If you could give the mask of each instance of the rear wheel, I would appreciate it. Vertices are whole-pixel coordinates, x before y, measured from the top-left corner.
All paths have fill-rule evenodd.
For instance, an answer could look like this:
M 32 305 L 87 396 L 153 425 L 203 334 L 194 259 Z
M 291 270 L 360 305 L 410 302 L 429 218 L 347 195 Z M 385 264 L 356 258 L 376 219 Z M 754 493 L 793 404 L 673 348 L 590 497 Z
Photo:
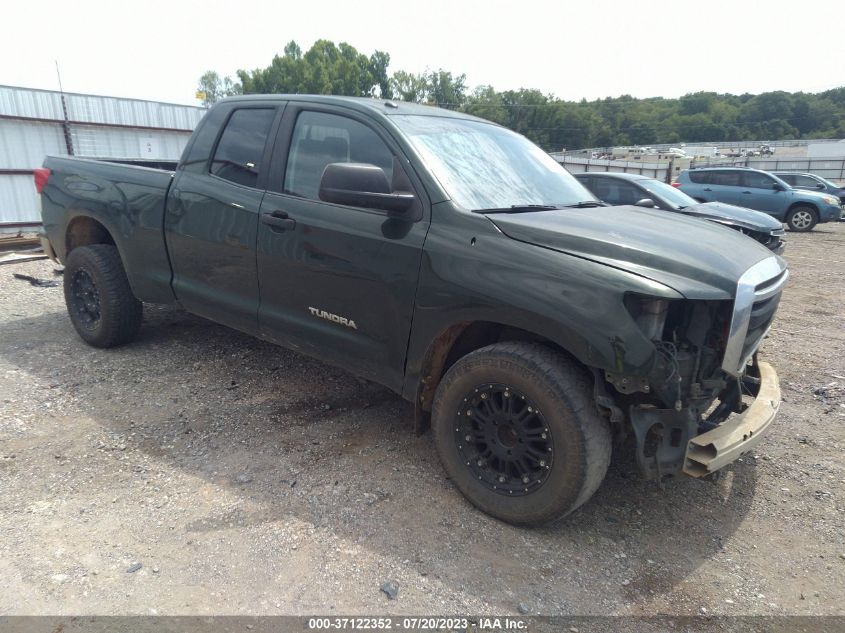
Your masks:
M 79 336 L 92 346 L 106 348 L 124 344 L 135 338 L 142 322 L 142 305 L 132 292 L 116 247 L 106 244 L 97 244 L 73 249 L 67 259 L 64 274 L 64 292 L 66 304 L 71 321 Z
M 562 354 L 540 344 L 510 342 L 491 345 L 467 355 L 452 366 L 438 387 L 432 413 L 435 441 L 443 466 L 462 493 L 481 510 L 504 521 L 519 525 L 539 525 L 565 516 L 589 499 L 604 478 L 611 456 L 611 437 L 608 424 L 599 414 L 593 401 L 590 378 L 579 366 Z
M 797 206 L 789 211 L 786 220 L 787 224 L 792 231 L 801 232 L 811 231 L 815 226 L 818 220 L 817 212 L 812 207 L 806 206 Z

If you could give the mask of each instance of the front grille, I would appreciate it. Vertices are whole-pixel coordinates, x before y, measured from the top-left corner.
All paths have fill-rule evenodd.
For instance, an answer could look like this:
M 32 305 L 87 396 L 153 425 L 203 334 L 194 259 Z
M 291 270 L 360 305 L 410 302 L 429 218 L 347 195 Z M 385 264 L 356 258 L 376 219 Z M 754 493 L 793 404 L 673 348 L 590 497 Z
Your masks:
M 788 274 L 788 270 L 781 268 L 778 258 L 772 257 L 758 263 L 743 274 L 738 283 L 737 290 L 727 343 L 722 364 L 723 371 L 736 376 L 741 374 L 747 361 L 755 352 L 772 324 Z
M 776 292 L 754 302 L 752 306 L 746 337 L 742 349 L 741 357 L 744 363 L 756 351 L 765 335 L 773 322 L 782 293 L 782 286 L 779 285 Z
M 776 250 L 782 240 L 782 236 L 785 234 L 783 230 L 775 230 L 768 233 L 757 231 L 743 231 L 745 234 L 754 239 L 771 250 Z

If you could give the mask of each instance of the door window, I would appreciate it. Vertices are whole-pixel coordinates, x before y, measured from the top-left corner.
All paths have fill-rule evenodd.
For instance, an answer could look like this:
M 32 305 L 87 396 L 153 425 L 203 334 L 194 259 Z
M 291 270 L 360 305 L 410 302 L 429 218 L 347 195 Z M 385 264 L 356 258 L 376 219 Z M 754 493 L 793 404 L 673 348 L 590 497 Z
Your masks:
M 743 182 L 743 186 L 750 188 L 772 190 L 774 187 L 775 181 L 770 177 L 764 174 L 753 172 L 742 172 Z
M 602 177 L 595 177 L 595 184 L 593 188 L 593 192 L 599 199 L 612 205 L 633 205 L 640 200 L 648 196 L 637 187 L 627 182 L 615 179 Z
M 392 153 L 382 139 L 371 129 L 362 123 L 346 117 L 327 113 L 306 111 L 299 114 L 294 130 L 288 157 L 284 186 L 284 192 L 317 200 L 320 180 L 327 165 L 339 162 L 351 162 L 372 164 L 382 168 L 391 182 L 393 175 L 394 162 Z
M 796 183 L 796 176 L 793 174 L 777 174 L 779 178 L 788 184 L 794 186 Z
M 795 176 L 795 180 L 794 184 L 801 187 L 814 188 L 820 189 L 824 188 L 821 184 L 813 178 L 807 176 L 799 175 Z
M 275 116 L 275 109 L 244 108 L 235 110 L 229 119 L 218 143 L 210 168 L 210 173 L 219 177 L 244 186 L 256 187 L 260 167 L 266 141 Z

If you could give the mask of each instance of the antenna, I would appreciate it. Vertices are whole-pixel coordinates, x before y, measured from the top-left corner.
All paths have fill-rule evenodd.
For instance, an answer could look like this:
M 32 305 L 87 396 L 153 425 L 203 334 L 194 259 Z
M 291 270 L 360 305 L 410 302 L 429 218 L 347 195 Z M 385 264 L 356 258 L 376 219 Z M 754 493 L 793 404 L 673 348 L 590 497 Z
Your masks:
M 59 61 L 55 60 L 54 61 L 56 68 L 60 93 L 63 93 L 63 90 L 61 78 L 58 62 Z
M 66 99 L 63 90 L 58 62 L 57 60 L 54 60 L 56 68 L 60 92 L 60 98 L 63 116 L 62 126 L 64 134 L 67 153 L 70 157 L 74 155 L 73 141 L 71 132 Z

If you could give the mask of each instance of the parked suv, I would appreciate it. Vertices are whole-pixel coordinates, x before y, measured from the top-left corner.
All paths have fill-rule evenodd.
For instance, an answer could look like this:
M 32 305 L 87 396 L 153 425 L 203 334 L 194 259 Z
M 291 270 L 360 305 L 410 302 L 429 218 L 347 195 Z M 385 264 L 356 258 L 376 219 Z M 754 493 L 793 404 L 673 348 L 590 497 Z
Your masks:
M 826 194 L 795 189 L 776 176 L 761 170 L 734 167 L 730 168 L 707 168 L 683 170 L 674 185 L 700 202 L 724 202 L 765 212 L 786 223 L 792 231 L 809 231 L 818 223 L 838 220 L 842 213 L 839 198 Z
M 682 191 L 656 179 L 637 174 L 600 172 L 575 173 L 574 177 L 602 201 L 614 206 L 631 205 L 649 208 L 655 208 L 712 221 L 739 231 L 764 245 L 777 254 L 783 254 L 785 244 L 782 238 L 784 230 L 780 222 L 765 213 L 717 202 L 700 203 Z
M 814 174 L 795 172 L 777 172 L 770 172 L 794 188 L 825 193 L 839 198 L 841 204 L 845 204 L 845 188 L 836 185 L 828 180 Z

